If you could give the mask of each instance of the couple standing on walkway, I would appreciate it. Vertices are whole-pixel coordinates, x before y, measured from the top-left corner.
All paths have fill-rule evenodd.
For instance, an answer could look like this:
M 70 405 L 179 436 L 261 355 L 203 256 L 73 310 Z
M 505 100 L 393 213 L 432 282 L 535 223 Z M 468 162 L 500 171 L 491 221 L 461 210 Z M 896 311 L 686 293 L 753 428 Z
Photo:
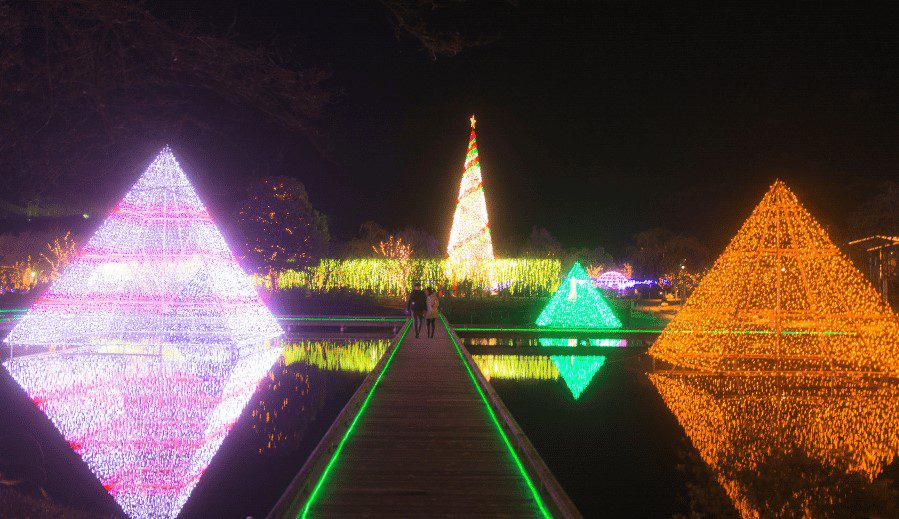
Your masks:
M 409 293 L 407 301 L 406 310 L 407 315 L 411 312 L 413 317 L 415 337 L 418 338 L 420 333 L 422 321 L 425 318 L 427 329 L 427 337 L 433 339 L 436 327 L 436 320 L 438 316 L 439 302 L 435 290 L 431 287 L 427 287 L 427 294 L 422 290 L 420 281 L 413 284 L 413 290 Z

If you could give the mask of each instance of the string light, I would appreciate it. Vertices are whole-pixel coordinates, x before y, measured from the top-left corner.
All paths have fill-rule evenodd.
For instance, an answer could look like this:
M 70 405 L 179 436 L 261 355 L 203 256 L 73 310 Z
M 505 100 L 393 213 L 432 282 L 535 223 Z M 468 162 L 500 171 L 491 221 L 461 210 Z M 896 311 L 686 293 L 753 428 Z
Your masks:
M 882 372 L 899 373 L 899 320 L 881 300 L 871 285 L 831 241 L 823 229 L 782 182 L 776 181 L 702 281 L 650 350 L 651 355 L 677 365 L 696 369 L 717 371 L 774 370 Z
M 594 282 L 597 285 L 611 290 L 622 291 L 634 285 L 628 284 L 631 280 L 618 271 L 607 271 L 596 277 Z
M 568 274 L 539 316 L 536 323 L 539 327 L 568 328 L 621 328 L 622 324 L 598 289 L 594 285 L 591 279 L 579 262 L 575 262 Z
M 586 339 L 570 338 L 554 338 L 540 337 L 537 342 L 542 346 L 547 347 L 576 347 L 580 345 L 596 347 L 626 347 L 628 343 L 626 339 L 612 338 L 603 338 L 599 339 L 595 338 Z
M 415 279 L 444 292 L 452 291 L 454 280 L 449 260 L 439 259 L 411 259 L 404 265 L 399 265 L 398 260 L 383 258 L 354 258 L 350 259 L 323 259 L 315 266 L 302 271 L 286 270 L 278 275 L 278 285 L 280 289 L 302 289 L 321 292 L 343 289 L 378 295 L 405 293 Z M 502 291 L 511 295 L 543 295 L 551 293 L 557 286 L 561 275 L 561 263 L 553 259 L 507 258 L 474 262 L 478 267 L 473 269 L 467 279 L 475 293 L 489 293 L 495 291 L 498 285 L 503 285 Z M 254 276 L 254 281 L 261 286 L 267 286 L 268 277 Z M 407 271 L 407 279 L 398 278 L 395 273 L 401 270 Z
M 473 274 L 483 262 L 494 258 L 483 183 L 474 128 L 475 120 L 472 115 L 472 125 L 454 217 L 448 244 L 449 267 L 452 277 L 463 279 Z
M 899 387 L 893 378 L 849 375 L 802 373 L 727 375 L 662 371 L 648 375 L 699 453 L 743 517 L 782 516 L 817 516 L 836 517 L 864 512 L 855 509 L 852 501 L 843 501 L 840 491 L 853 474 L 862 476 L 869 483 L 894 460 L 899 446 Z M 771 462 L 781 474 L 764 473 L 765 466 Z M 805 455 L 821 465 L 810 465 L 801 461 Z M 831 509 L 842 501 L 847 510 Z
M 225 241 L 170 149 L 166 147 L 158 155 L 71 263 L 9 334 L 6 341 L 12 344 L 53 346 L 141 341 L 160 344 L 251 344 L 278 336 L 283 332 L 270 312 L 261 301 L 250 279 L 236 262 Z
M 165 355 L 128 355 L 106 346 L 86 347 L 41 355 L 28 355 L 10 359 L 3 364 L 15 380 L 56 427 L 125 512 L 130 517 L 176 517 L 263 377 L 280 354 L 280 348 L 266 345 L 252 348 L 231 346 L 216 348 L 181 346 Z

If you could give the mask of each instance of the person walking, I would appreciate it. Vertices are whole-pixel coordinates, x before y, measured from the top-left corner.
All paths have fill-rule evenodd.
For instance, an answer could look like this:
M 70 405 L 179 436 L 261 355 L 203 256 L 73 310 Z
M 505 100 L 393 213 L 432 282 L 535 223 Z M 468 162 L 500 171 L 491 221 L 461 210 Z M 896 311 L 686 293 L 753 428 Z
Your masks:
M 436 293 L 432 287 L 427 287 L 427 308 L 425 316 L 426 320 L 427 336 L 429 338 L 433 338 L 436 330 L 436 320 L 438 316 L 439 308 L 439 301 Z
M 425 293 L 421 288 L 421 282 L 414 282 L 413 289 L 408 296 L 406 310 L 407 315 L 411 312 L 413 317 L 415 337 L 419 337 L 422 323 L 427 307 L 427 298 Z

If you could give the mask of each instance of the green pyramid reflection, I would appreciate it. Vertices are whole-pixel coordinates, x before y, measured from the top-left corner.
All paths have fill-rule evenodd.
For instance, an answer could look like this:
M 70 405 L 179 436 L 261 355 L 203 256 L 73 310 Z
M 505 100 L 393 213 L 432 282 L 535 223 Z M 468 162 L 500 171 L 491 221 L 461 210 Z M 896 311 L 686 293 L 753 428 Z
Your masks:
M 597 372 L 602 366 L 605 360 L 605 356 L 551 356 L 551 360 L 557 367 L 559 372 L 572 394 L 576 401 L 581 394 L 588 386 Z
M 596 373 L 602 366 L 606 358 L 605 356 L 588 356 L 584 355 L 574 356 L 550 356 L 551 358 L 576 401 L 581 394 L 589 385 Z M 537 339 L 542 347 L 557 347 L 564 346 L 577 347 L 579 340 L 574 338 L 544 338 Z M 621 346 L 626 345 L 626 341 L 618 339 L 591 339 L 586 343 L 592 346 Z
M 537 319 L 536 324 L 541 327 L 570 328 L 621 328 L 622 324 L 612 310 L 609 304 L 579 262 L 575 262 L 568 274 Z

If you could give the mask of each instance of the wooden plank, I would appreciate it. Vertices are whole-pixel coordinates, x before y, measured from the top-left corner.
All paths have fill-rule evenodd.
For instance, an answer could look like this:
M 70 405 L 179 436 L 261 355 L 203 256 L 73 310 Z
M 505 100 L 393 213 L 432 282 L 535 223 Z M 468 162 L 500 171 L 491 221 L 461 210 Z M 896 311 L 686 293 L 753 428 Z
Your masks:
M 308 463 L 268 517 L 295 517 L 302 512 L 310 493 L 316 493 L 308 514 L 315 517 L 348 516 L 457 516 L 540 517 L 542 513 L 533 493 L 504 440 L 468 370 L 467 361 L 454 346 L 447 327 L 439 326 L 435 338 L 416 338 L 410 334 L 388 350 L 389 364 L 372 390 L 364 391 L 369 403 L 350 434 L 346 436 L 338 456 L 330 469 L 311 470 L 310 465 L 322 467 L 328 464 L 338 444 L 333 438 L 318 447 Z M 578 516 L 569 501 L 564 507 L 550 506 L 562 516 Z M 346 423 L 356 417 L 338 418 L 338 422 Z M 380 373 L 377 368 L 368 378 L 377 377 Z M 327 473 L 322 483 L 318 485 L 322 472 Z M 360 408 L 347 405 L 350 413 Z

